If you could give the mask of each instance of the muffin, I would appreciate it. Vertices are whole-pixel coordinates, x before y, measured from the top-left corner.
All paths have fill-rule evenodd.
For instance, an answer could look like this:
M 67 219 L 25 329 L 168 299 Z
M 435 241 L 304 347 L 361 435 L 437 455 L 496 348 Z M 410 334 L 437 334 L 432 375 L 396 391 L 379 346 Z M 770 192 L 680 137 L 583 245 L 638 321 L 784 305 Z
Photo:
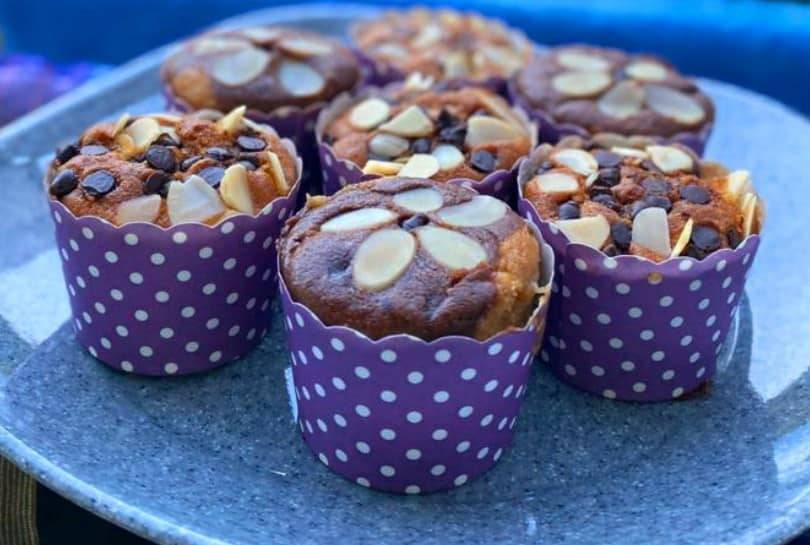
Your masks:
M 535 223 L 554 250 L 559 269 L 551 305 L 547 340 L 540 354 L 558 376 L 573 386 L 608 398 L 630 401 L 665 401 L 679 398 L 690 392 L 700 391 L 714 374 L 743 293 L 745 281 L 758 249 L 764 213 L 747 171 L 729 172 L 722 166 L 697 159 L 689 149 L 675 145 L 601 149 L 582 139 L 570 138 L 557 146 L 541 145 L 521 165 L 518 180 L 521 193 L 517 209 Z
M 117 122 L 92 126 L 75 141 L 58 150 L 45 180 L 78 341 L 96 358 L 118 370 L 149 375 L 185 374 L 208 370 L 238 358 L 250 351 L 267 332 L 270 300 L 276 281 L 275 241 L 296 200 L 302 165 L 293 144 L 268 127 L 243 119 L 244 107 L 214 121 L 188 116 L 152 115 L 124 116 Z
M 646 145 L 664 142 L 682 143 L 701 154 L 712 127 L 714 118 L 714 105 L 710 98 L 701 91 L 694 81 L 685 77 L 663 59 L 648 54 L 631 54 L 619 50 L 580 45 L 555 47 L 538 56 L 510 82 L 510 92 L 514 101 L 535 115 L 540 125 L 540 141 L 553 143 L 563 136 L 573 134 L 585 137 L 610 138 L 613 145 L 623 146 Z
M 459 486 L 493 466 L 509 443 L 534 356 L 543 332 L 548 287 L 553 269 L 553 256 L 531 227 L 499 200 L 456 186 L 423 179 L 390 177 L 349 186 L 330 197 L 310 197 L 305 208 L 289 221 L 279 242 L 281 290 L 301 433 L 319 461 L 360 485 L 401 493 L 425 493 Z
M 355 97 L 341 97 L 321 114 L 316 131 L 320 143 L 326 194 L 332 193 L 347 183 L 353 183 L 376 176 L 420 177 L 445 182 L 453 180 L 466 183 L 481 192 L 504 198 L 513 185 L 508 173 L 530 150 L 533 144 L 534 128 L 522 112 L 510 108 L 505 100 L 489 90 L 468 86 L 432 87 L 409 83 L 405 85 L 395 84 L 384 89 L 369 89 Z
M 490 83 L 498 92 L 505 80 L 528 63 L 532 54 L 532 45 L 520 31 L 506 26 L 498 20 L 484 18 L 477 14 L 470 14 L 449 10 L 430 10 L 419 8 L 405 11 L 388 11 L 378 18 L 358 23 L 351 31 L 352 40 L 359 51 L 369 59 L 374 67 L 373 83 L 380 85 L 401 79 L 415 71 L 438 81 L 457 79 Z

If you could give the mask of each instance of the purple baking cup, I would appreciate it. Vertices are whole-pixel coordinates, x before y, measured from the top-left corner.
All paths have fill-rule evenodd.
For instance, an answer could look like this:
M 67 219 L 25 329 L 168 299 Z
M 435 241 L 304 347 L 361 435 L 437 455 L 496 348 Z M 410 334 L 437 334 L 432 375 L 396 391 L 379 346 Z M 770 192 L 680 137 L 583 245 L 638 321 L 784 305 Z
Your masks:
M 544 329 L 548 297 L 544 297 L 525 328 L 503 332 L 483 342 L 455 335 L 428 342 L 409 335 L 396 335 L 373 341 L 356 330 L 341 326 L 327 326 L 305 306 L 292 300 L 282 278 L 280 291 L 292 367 L 299 424 L 303 438 L 317 458 L 335 472 L 360 485 L 391 492 L 413 494 L 434 492 L 462 485 L 494 466 L 510 443 L 534 359 Z M 554 268 L 552 248 L 542 244 L 544 285 L 550 283 Z
M 636 256 L 608 257 L 602 252 L 583 244 L 573 243 L 552 223 L 542 220 L 528 199 L 519 198 L 518 211 L 537 226 L 555 252 L 557 268 L 549 312 L 549 325 L 541 356 L 562 380 L 580 389 L 612 399 L 649 402 L 671 400 L 696 389 L 714 375 L 718 357 L 743 294 L 745 281 L 760 242 L 759 235 L 750 235 L 737 248 L 717 251 L 701 260 L 685 257 L 672 258 L 660 263 Z
M 588 130 L 581 126 L 570 123 L 556 123 L 549 114 L 532 106 L 528 101 L 518 90 L 512 78 L 507 84 L 507 96 L 514 107 L 518 107 L 525 111 L 536 122 L 538 129 L 538 143 L 556 143 L 561 139 L 568 136 L 578 136 L 588 140 L 592 135 Z M 692 149 L 699 157 L 703 156 L 706 143 L 711 134 L 713 127 L 713 123 L 707 123 L 697 131 L 679 133 L 668 138 L 649 135 L 642 135 L 660 144 L 680 144 Z
M 276 257 L 275 242 L 286 220 L 294 210 L 298 188 L 298 181 L 287 196 L 275 199 L 255 217 L 243 214 L 232 216 L 213 226 L 196 223 L 181 224 L 165 229 L 154 224 L 139 222 L 116 226 L 95 216 L 75 217 L 61 202 L 50 200 L 50 206 L 71 307 L 76 338 L 95 358 L 114 368 L 137 374 L 158 376 L 188 374 L 209 370 L 241 357 L 257 345 L 266 333 L 270 318 L 268 308 L 276 287 Z

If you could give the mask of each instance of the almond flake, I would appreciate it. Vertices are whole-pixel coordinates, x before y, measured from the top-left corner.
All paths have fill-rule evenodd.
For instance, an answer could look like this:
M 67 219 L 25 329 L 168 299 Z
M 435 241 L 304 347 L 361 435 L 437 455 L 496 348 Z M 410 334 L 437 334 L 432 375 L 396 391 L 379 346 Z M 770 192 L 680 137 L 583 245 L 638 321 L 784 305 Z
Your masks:
M 369 291 L 380 291 L 394 284 L 406 270 L 412 261 L 416 253 L 416 242 L 414 238 L 409 232 L 399 228 L 379 230 L 373 233 L 360 244 L 353 259 L 352 268 L 353 282 L 358 288 Z
M 745 195 L 753 190 L 753 185 L 749 172 L 745 170 L 739 170 L 729 173 L 726 180 L 727 184 L 726 189 L 734 203 L 741 204 Z
M 691 96 L 671 88 L 665 86 L 654 84 L 648 84 L 646 87 L 646 102 L 649 107 L 661 115 L 665 116 L 687 125 L 692 125 L 702 121 L 705 117 L 705 113 L 701 105 L 694 100 Z
M 575 97 L 591 97 L 596 95 L 608 88 L 611 83 L 611 76 L 605 72 L 597 71 L 571 71 L 559 74 L 554 77 L 551 82 L 552 87 L 557 91 L 565 95 Z
M 434 211 L 442 207 L 443 203 L 442 195 L 436 190 L 431 188 L 418 188 L 396 194 L 393 198 L 393 203 L 414 213 L 425 213 Z
M 365 229 L 391 222 L 397 217 L 395 213 L 389 210 L 382 208 L 368 207 L 337 215 L 321 225 L 321 231 L 326 232 L 339 232 L 353 230 Z
M 482 115 L 477 115 L 469 118 L 467 125 L 467 133 L 465 139 L 465 144 L 470 147 L 474 147 L 495 142 L 507 140 L 512 140 L 526 136 L 512 125 L 500 119 L 494 117 Z
M 539 190 L 545 193 L 557 195 L 566 195 L 574 193 L 579 190 L 579 185 L 577 179 L 569 173 L 558 171 L 550 171 L 535 176 L 528 183 L 533 185 Z
M 196 175 L 192 175 L 184 182 L 175 181 L 170 182 L 167 200 L 168 214 L 172 225 L 189 222 L 204 222 L 220 215 L 226 210 L 216 190 L 209 185 L 204 179 Z
M 464 234 L 445 228 L 428 225 L 415 230 L 421 245 L 435 261 L 452 270 L 459 270 L 472 269 L 487 259 L 486 251 L 479 242 Z
M 612 152 L 619 155 L 638 158 L 645 159 L 649 158 L 647 152 L 639 149 L 626 147 L 615 146 L 610 149 L 611 153 Z
M 322 75 L 308 65 L 302 63 L 290 61 L 283 61 L 279 69 L 278 75 L 281 85 L 294 96 L 299 97 L 305 97 L 315 95 L 322 91 L 326 83 Z
M 584 176 L 588 176 L 598 171 L 599 167 L 598 163 L 594 157 L 589 152 L 579 149 L 569 148 L 558 151 L 550 156 L 551 160 L 556 162 L 569 168 L 575 172 Z
M 281 40 L 278 44 L 279 48 L 292 55 L 303 57 L 319 56 L 328 54 L 332 52 L 332 46 L 328 43 L 318 40 L 314 40 L 309 38 L 299 37 L 290 37 Z
M 290 186 L 286 178 L 282 164 L 277 154 L 272 151 L 267 151 L 268 160 L 273 181 L 280 195 L 285 195 L 290 191 Z
M 116 224 L 121 225 L 126 223 L 139 222 L 154 222 L 159 214 L 162 200 L 159 195 L 152 194 L 121 202 L 118 206 L 116 218 Z
M 610 226 L 607 220 L 600 215 L 567 220 L 558 220 L 555 223 L 566 236 L 571 243 L 579 243 L 584 244 L 599 250 L 606 242 L 610 234 Z
M 557 53 L 556 58 L 558 64 L 570 69 L 580 71 L 608 71 L 611 67 L 610 62 L 603 58 L 582 52 L 570 50 Z
M 690 241 L 694 223 L 693 219 L 689 218 L 685 224 L 674 247 L 672 248 L 671 256 L 675 257 L 680 255 L 688 245 Z
M 747 193 L 743 200 L 742 209 L 744 220 L 744 236 L 749 236 L 757 231 L 757 213 L 758 209 L 757 207 L 758 199 L 756 195 L 752 193 Z
M 113 128 L 112 135 L 114 138 L 118 135 L 126 128 L 127 124 L 131 119 L 130 115 L 124 112 L 118 119 L 116 123 Z
M 369 142 L 369 150 L 374 154 L 381 157 L 394 158 L 398 157 L 408 152 L 410 145 L 408 140 L 392 134 L 384 133 L 377 133 Z
M 677 147 L 653 145 L 645 148 L 652 161 L 663 173 L 671 173 L 679 171 L 692 171 L 694 167 L 694 161 L 690 155 Z
M 441 59 L 444 75 L 447 78 L 462 78 L 468 76 L 471 70 L 470 69 L 468 56 L 465 51 L 452 51 L 443 56 Z
M 656 207 L 650 207 L 642 210 L 637 213 L 633 221 L 632 238 L 632 242 L 649 250 L 661 256 L 669 256 L 672 252 L 670 240 L 670 236 L 668 220 L 666 211 L 662 208 Z
M 368 160 L 362 170 L 363 174 L 374 174 L 382 176 L 392 176 L 398 174 L 403 167 L 402 163 L 373 160 Z
M 459 149 L 452 145 L 448 144 L 440 144 L 431 153 L 438 161 L 440 170 L 444 171 L 453 169 L 460 165 L 464 162 L 464 155 Z
M 668 75 L 667 69 L 662 65 L 653 61 L 634 61 L 625 67 L 625 72 L 632 78 L 643 81 L 661 81 L 666 79 Z
M 131 137 L 136 150 L 141 151 L 145 149 L 155 140 L 160 136 L 160 125 L 155 119 L 148 117 L 141 117 L 132 122 L 125 130 L 125 134 Z
M 478 195 L 466 202 L 445 208 L 439 211 L 437 215 L 443 222 L 456 227 L 479 227 L 492 224 L 504 217 L 507 212 L 507 207 L 505 203 L 493 197 L 484 195 Z
M 414 154 L 404 165 L 397 175 L 402 177 L 421 178 L 429 178 L 434 175 L 439 171 L 439 163 L 435 156 L 427 154 Z
M 360 130 L 370 130 L 384 122 L 389 118 L 390 112 L 390 107 L 387 102 L 379 98 L 370 98 L 361 102 L 352 108 L 349 117 L 349 121 L 352 126 Z
M 239 86 L 251 81 L 263 73 L 270 59 L 270 55 L 264 50 L 249 46 L 237 52 L 215 58 L 211 66 L 211 74 L 214 79 L 226 86 Z
M 599 98 L 597 105 L 598 109 L 603 113 L 617 119 L 625 119 L 641 112 L 644 99 L 644 89 L 638 83 L 631 81 L 621 81 Z
M 434 130 L 434 126 L 432 121 L 419 106 L 412 105 L 397 115 L 392 119 L 379 127 L 380 130 L 408 138 L 415 138 L 427 136 L 432 134 Z
M 219 191 L 222 199 L 228 207 L 243 213 L 249 214 L 253 214 L 253 203 L 247 177 L 247 171 L 243 165 L 237 163 L 232 165 L 227 168 L 223 176 L 219 187 Z
M 247 107 L 243 105 L 233 109 L 226 115 L 221 118 L 216 122 L 216 126 L 222 131 L 229 134 L 233 134 L 241 127 Z

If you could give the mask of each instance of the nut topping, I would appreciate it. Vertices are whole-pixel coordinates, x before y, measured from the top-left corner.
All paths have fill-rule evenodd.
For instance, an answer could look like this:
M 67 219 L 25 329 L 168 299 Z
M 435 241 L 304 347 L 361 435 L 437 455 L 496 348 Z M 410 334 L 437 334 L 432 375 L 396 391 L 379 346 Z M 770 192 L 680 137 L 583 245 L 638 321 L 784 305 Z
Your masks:
M 285 194 L 290 190 L 290 185 L 286 179 L 282 165 L 278 155 L 274 152 L 268 150 L 267 155 L 269 162 L 270 172 L 277 189 L 280 194 Z
M 403 166 L 402 163 L 373 160 L 368 160 L 362 170 L 363 174 L 374 174 L 382 176 L 393 176 L 400 172 Z
M 170 221 L 173 225 L 188 222 L 205 222 L 224 213 L 225 209 L 216 190 L 203 179 L 196 175 L 192 175 L 184 182 L 174 181 L 169 184 L 167 200 L 167 208 Z
M 611 83 L 611 76 L 605 72 L 597 71 L 570 71 L 556 75 L 551 81 L 552 87 L 559 92 L 567 96 L 578 97 L 589 97 L 594 96 L 608 88 Z
M 572 148 L 568 148 L 556 152 L 549 158 L 554 161 L 569 168 L 575 172 L 584 176 L 589 176 L 598 171 L 599 165 L 594 156 L 586 151 Z
M 394 284 L 405 271 L 412 261 L 416 253 L 416 242 L 413 236 L 405 230 L 396 228 L 380 230 L 373 233 L 360 244 L 353 259 L 352 268 L 353 282 L 358 288 L 369 291 L 380 291 Z
M 637 80 L 646 81 L 661 81 L 666 79 L 668 75 L 667 69 L 659 63 L 651 61 L 634 61 L 625 67 L 625 72 L 631 77 Z
M 578 71 L 606 71 L 610 69 L 611 65 L 607 60 L 597 56 L 575 51 L 561 51 L 556 57 L 558 63 L 567 68 Z
M 654 164 L 664 173 L 671 173 L 679 171 L 684 171 L 691 172 L 694 167 L 694 161 L 690 155 L 678 148 L 671 146 L 656 146 L 648 146 L 646 150 Z
M 270 55 L 265 50 L 250 46 L 236 52 L 215 58 L 211 67 L 211 74 L 214 79 L 226 86 L 238 86 L 253 80 L 264 71 L 270 59 Z
M 505 203 L 493 197 L 484 195 L 477 195 L 467 202 L 453 206 L 441 209 L 436 215 L 445 223 L 458 227 L 480 227 L 492 224 L 504 217 L 507 212 L 507 207 Z
M 394 204 L 416 213 L 425 213 L 434 211 L 440 208 L 443 204 L 443 198 L 439 192 L 430 188 L 418 188 L 396 194 L 393 198 Z
M 369 150 L 374 154 L 381 157 L 391 158 L 395 158 L 407 153 L 411 144 L 408 140 L 392 134 L 384 133 L 377 133 L 369 142 Z
M 674 89 L 660 85 L 654 84 L 648 84 L 646 87 L 646 103 L 653 110 L 660 114 L 687 125 L 697 124 L 704 119 L 705 113 L 702 107 L 692 97 Z
M 159 214 L 162 200 L 160 196 L 156 194 L 152 194 L 121 202 L 118 206 L 117 212 L 116 223 L 119 225 L 132 222 L 153 222 Z
M 669 225 L 666 210 L 658 207 L 650 207 L 639 211 L 635 216 L 633 221 L 632 242 L 637 245 L 645 248 L 661 256 L 666 256 L 670 255 L 672 251 L 670 243 Z
M 740 170 L 729 173 L 726 179 L 727 184 L 726 188 L 732 200 L 735 204 L 742 204 L 744 196 L 753 190 L 753 186 L 749 172 L 745 170 Z
M 747 193 L 743 199 L 742 210 L 744 219 L 743 224 L 744 232 L 744 236 L 748 236 L 757 231 L 757 214 L 758 210 L 757 206 L 758 200 L 757 196 L 753 193 Z
M 577 179 L 573 176 L 565 172 L 559 171 L 551 171 L 537 175 L 527 183 L 535 185 L 540 190 L 546 193 L 558 195 L 565 195 L 573 193 L 579 189 L 579 185 Z
M 294 56 L 305 57 L 317 56 L 329 54 L 332 50 L 331 45 L 325 42 L 301 37 L 290 37 L 281 40 L 277 45 L 284 51 Z
M 433 150 L 432 154 L 438 161 L 440 170 L 450 170 L 456 168 L 464 162 L 464 155 L 459 149 L 452 145 L 446 144 L 441 144 Z
M 160 125 L 155 119 L 147 117 L 142 117 L 131 123 L 125 130 L 125 134 L 132 139 L 132 143 L 135 147 L 136 152 L 140 152 L 144 150 L 154 141 L 160 136 Z
M 216 122 L 216 126 L 225 133 L 232 134 L 236 132 L 242 125 L 242 124 L 246 110 L 246 106 L 242 105 L 232 110 L 226 115 L 221 118 Z
M 610 226 L 607 220 L 603 216 L 599 215 L 567 220 L 558 220 L 555 223 L 566 236 L 570 242 L 584 244 L 592 247 L 598 250 L 605 244 L 610 234 Z
M 362 130 L 370 130 L 384 122 L 389 118 L 390 112 L 390 107 L 388 103 L 379 98 L 369 98 L 358 104 L 353 108 L 350 114 L 349 119 L 350 124 L 356 128 Z
M 299 97 L 306 97 L 318 94 L 322 90 L 326 83 L 322 75 L 306 64 L 290 61 L 283 61 L 279 69 L 278 74 L 279 80 L 282 86 L 294 96 Z
M 408 138 L 417 138 L 431 135 L 435 129 L 432 121 L 419 106 L 412 105 L 397 115 L 392 119 L 378 128 L 383 131 Z
M 437 173 L 440 167 L 439 162 L 434 156 L 427 154 L 414 154 L 404 165 L 399 172 L 399 176 L 417 178 L 429 178 Z
M 468 119 L 467 133 L 465 139 L 465 144 L 470 147 L 474 147 L 499 141 L 519 138 L 523 135 L 517 128 L 497 118 L 483 115 L 476 115 Z
M 624 119 L 640 113 L 641 112 L 644 99 L 644 89 L 638 84 L 632 81 L 621 81 L 599 98 L 597 102 L 597 106 L 600 111 L 605 114 L 618 119 Z
M 459 270 L 472 269 L 487 259 L 486 251 L 480 243 L 466 235 L 447 229 L 430 225 L 426 225 L 415 231 L 421 245 L 431 256 L 437 262 L 453 270 Z
M 671 255 L 672 257 L 676 257 L 682 254 L 684 250 L 685 250 L 691 239 L 694 222 L 692 218 L 689 218 L 685 224 L 683 229 L 675 245 L 672 250 Z
M 328 232 L 338 232 L 352 230 L 366 229 L 387 223 L 396 219 L 396 214 L 384 208 L 375 208 L 364 208 L 341 214 L 334 217 L 325 222 L 321 226 L 321 231 Z
M 228 207 L 243 213 L 249 214 L 253 214 L 253 203 L 247 178 L 247 172 L 244 166 L 240 164 L 235 164 L 228 167 L 225 171 L 219 187 L 219 191 L 222 199 Z

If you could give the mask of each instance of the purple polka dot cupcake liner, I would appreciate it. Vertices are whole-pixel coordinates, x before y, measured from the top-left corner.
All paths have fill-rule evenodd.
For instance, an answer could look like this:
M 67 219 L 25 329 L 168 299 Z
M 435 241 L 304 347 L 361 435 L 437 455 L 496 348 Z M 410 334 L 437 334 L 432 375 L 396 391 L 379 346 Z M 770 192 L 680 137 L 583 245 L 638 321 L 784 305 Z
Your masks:
M 700 261 L 690 257 L 675 257 L 660 263 L 632 255 L 611 257 L 587 245 L 571 242 L 553 223 L 542 220 L 530 202 L 520 197 L 517 211 L 536 225 L 555 253 L 557 271 L 553 284 L 548 326 L 541 357 L 563 381 L 579 389 L 611 399 L 646 402 L 673 400 L 698 388 L 714 376 L 719 356 L 742 297 L 746 279 L 760 243 L 759 235 L 750 235 L 737 248 L 716 251 Z
M 276 291 L 277 277 L 275 242 L 286 220 L 294 211 L 300 177 L 287 196 L 273 200 L 257 216 L 233 215 L 212 226 L 196 223 L 179 224 L 166 229 L 151 223 L 136 222 L 116 226 L 96 216 L 75 217 L 61 202 L 50 200 L 50 208 L 72 313 L 72 321 L 77 341 L 95 358 L 115 369 L 142 375 L 160 376 L 190 374 L 209 370 L 244 356 L 261 341 L 268 329 L 270 300 Z
M 322 111 L 316 123 L 315 133 L 320 160 L 323 194 L 332 195 L 347 185 L 379 178 L 378 174 L 364 174 L 361 166 L 352 161 L 340 158 L 335 154 L 333 148 L 323 141 L 326 127 L 350 107 L 372 96 L 376 96 L 385 92 L 384 88 L 369 87 L 354 94 L 344 94 L 337 97 L 334 102 Z M 520 158 L 510 170 L 500 169 L 489 174 L 479 181 L 467 178 L 448 179 L 448 183 L 465 186 L 485 195 L 490 195 L 513 205 L 516 200 L 515 182 L 520 162 Z M 536 132 L 536 126 L 521 109 L 513 110 L 523 122 L 527 132 L 533 136 Z M 537 143 L 532 138 L 532 147 Z
M 538 130 L 537 137 L 539 143 L 549 143 L 554 144 L 563 138 L 569 136 L 577 136 L 587 139 L 593 136 L 586 128 L 576 124 L 555 122 L 547 112 L 533 107 L 529 103 L 517 89 L 513 79 L 507 83 L 507 95 L 513 107 L 518 107 L 524 110 L 536 122 Z M 661 144 L 680 144 L 692 149 L 699 157 L 703 156 L 706 144 L 713 129 L 713 123 L 706 123 L 700 130 L 691 132 L 685 131 L 668 138 L 645 135 L 643 136 Z
M 349 327 L 324 325 L 312 311 L 292 299 L 281 278 L 280 291 L 292 369 L 299 427 L 304 441 L 322 464 L 354 483 L 379 490 L 403 494 L 421 494 L 450 489 L 465 484 L 495 465 L 511 442 L 530 372 L 545 326 L 548 299 L 545 295 L 524 328 L 505 331 L 485 341 L 452 335 L 429 342 L 407 335 L 394 335 L 376 341 Z M 543 280 L 548 287 L 554 270 L 552 249 L 543 243 Z

